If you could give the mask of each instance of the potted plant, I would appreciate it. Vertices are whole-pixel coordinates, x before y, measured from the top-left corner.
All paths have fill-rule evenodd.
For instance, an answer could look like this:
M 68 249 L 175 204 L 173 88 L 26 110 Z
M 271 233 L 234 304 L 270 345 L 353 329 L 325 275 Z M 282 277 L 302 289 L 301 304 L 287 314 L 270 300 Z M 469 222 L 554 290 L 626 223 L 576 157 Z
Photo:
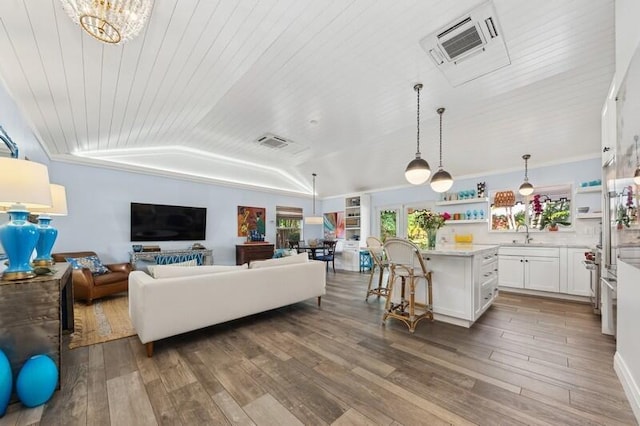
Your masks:
M 627 215 L 627 211 L 621 204 L 617 209 L 616 219 L 617 229 L 620 230 L 624 228 L 622 227 L 630 227 L 630 218 L 628 214 Z
M 435 248 L 437 230 L 444 225 L 445 221 L 450 219 L 451 215 L 449 213 L 445 212 L 441 214 L 427 210 L 419 210 L 415 216 L 416 224 L 427 233 L 427 244 L 429 249 Z
M 570 213 L 570 203 L 566 200 L 562 199 L 558 201 L 548 201 L 542 213 L 540 219 L 540 229 L 544 229 L 546 228 L 550 231 L 558 231 L 558 225 L 565 226 L 570 226 L 571 222 L 569 221 Z

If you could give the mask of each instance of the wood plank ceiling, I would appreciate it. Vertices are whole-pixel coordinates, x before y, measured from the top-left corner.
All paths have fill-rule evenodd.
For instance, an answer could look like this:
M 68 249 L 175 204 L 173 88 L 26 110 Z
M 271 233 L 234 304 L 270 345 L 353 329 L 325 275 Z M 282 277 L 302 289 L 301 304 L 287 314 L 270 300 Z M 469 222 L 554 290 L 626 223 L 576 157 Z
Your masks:
M 481 2 L 477 0 L 442 1 L 430 0 L 401 1 L 381 0 L 324 1 L 268 0 L 156 0 L 149 22 L 138 37 L 122 46 L 109 46 L 92 39 L 70 20 L 57 0 L 1 0 L 0 5 L 0 77 L 52 159 L 100 164 L 299 193 L 311 193 L 311 172 L 318 172 L 317 192 L 322 197 L 407 184 L 402 172 L 415 153 L 416 127 L 415 81 L 423 82 L 421 136 L 422 153 L 434 170 L 438 163 L 438 107 L 444 106 L 444 165 L 457 178 L 523 168 L 521 154 L 532 153 L 531 167 L 600 155 L 600 113 L 614 70 L 614 16 L 612 0 L 555 1 L 495 0 L 494 5 L 511 60 L 511 65 L 457 87 L 452 87 L 417 43 L 422 37 L 443 27 Z M 292 140 L 291 149 L 275 150 L 257 145 L 254 141 L 266 132 Z

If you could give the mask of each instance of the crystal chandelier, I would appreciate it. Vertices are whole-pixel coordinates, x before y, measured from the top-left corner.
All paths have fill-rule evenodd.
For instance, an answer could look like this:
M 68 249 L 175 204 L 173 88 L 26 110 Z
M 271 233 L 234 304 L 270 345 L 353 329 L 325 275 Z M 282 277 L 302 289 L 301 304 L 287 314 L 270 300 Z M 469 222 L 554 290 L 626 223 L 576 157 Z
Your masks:
M 118 44 L 130 40 L 138 34 L 144 25 L 152 9 L 153 0 L 61 0 L 63 7 L 75 23 L 79 25 L 89 34 L 100 41 L 111 44 Z

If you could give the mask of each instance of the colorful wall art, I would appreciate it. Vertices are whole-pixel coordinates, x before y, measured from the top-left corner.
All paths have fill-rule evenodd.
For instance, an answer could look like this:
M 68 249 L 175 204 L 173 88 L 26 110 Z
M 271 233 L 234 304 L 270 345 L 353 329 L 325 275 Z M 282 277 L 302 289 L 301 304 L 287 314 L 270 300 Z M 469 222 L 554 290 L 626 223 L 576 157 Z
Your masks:
M 324 213 L 324 239 L 345 239 L 345 228 L 344 211 L 338 212 Z
M 242 237 L 249 236 L 251 231 L 256 231 L 258 235 L 264 235 L 266 231 L 266 209 L 260 207 L 238 206 L 237 232 L 237 236 Z

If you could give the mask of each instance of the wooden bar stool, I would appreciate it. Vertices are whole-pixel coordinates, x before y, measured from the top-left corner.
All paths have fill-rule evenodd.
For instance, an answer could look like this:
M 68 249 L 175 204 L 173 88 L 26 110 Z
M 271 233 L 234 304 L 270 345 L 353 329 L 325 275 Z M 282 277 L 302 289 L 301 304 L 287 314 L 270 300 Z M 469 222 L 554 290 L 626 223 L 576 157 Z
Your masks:
M 382 242 L 378 239 L 374 237 L 367 237 L 367 248 L 370 254 L 372 260 L 372 264 L 365 301 L 368 301 L 368 297 L 372 295 L 379 297 L 387 297 L 388 293 L 388 280 L 383 284 L 383 279 L 385 271 L 387 271 L 389 265 L 385 255 Z M 376 269 L 379 271 L 378 287 L 372 289 L 372 285 Z
M 425 318 L 433 319 L 432 290 L 432 272 L 427 270 L 425 262 L 421 255 L 418 247 L 410 241 L 396 238 L 389 238 L 385 243 L 383 247 L 389 262 L 390 273 L 387 297 L 383 319 L 383 323 L 389 318 L 394 318 L 403 321 L 408 327 L 410 332 L 413 333 L 418 322 Z M 419 282 L 424 282 L 426 286 L 426 299 L 424 303 L 420 303 L 415 300 L 416 287 Z M 400 299 L 399 304 L 392 301 L 397 279 L 401 280 Z M 407 298 L 407 286 L 409 294 Z

